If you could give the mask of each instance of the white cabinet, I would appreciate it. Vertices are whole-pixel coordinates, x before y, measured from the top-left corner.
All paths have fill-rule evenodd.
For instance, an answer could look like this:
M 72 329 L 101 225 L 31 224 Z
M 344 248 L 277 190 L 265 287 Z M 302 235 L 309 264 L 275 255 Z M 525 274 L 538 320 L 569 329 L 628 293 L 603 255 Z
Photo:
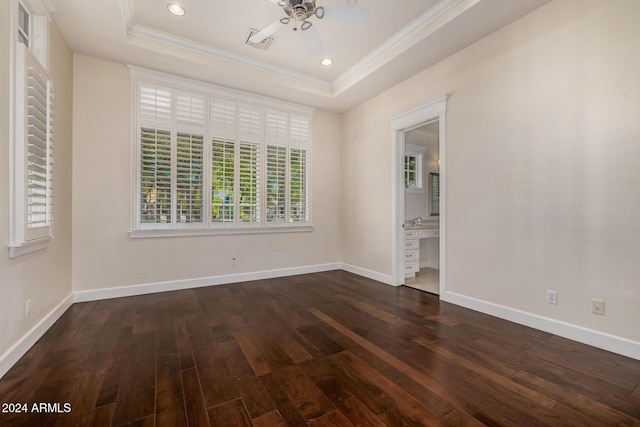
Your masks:
M 420 268 L 420 230 L 404 230 L 404 267 L 405 277 L 414 277 Z
M 420 239 L 435 239 L 439 238 L 439 229 L 435 228 L 430 228 L 428 229 L 413 229 L 404 231 L 404 266 L 405 278 L 412 277 L 420 270 L 420 259 L 421 255 L 420 244 Z

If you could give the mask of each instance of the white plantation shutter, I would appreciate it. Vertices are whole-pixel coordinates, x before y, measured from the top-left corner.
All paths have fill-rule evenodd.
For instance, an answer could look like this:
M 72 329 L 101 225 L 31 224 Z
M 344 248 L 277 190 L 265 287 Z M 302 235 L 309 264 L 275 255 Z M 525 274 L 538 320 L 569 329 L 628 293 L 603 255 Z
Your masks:
M 203 173 L 205 117 L 205 96 L 183 92 L 176 92 L 176 117 L 177 139 L 176 162 L 176 217 L 178 225 L 187 224 L 197 224 L 203 222 L 203 199 L 204 177 Z
M 310 220 L 309 215 L 309 184 L 308 161 L 308 153 L 306 149 L 292 148 L 290 154 L 290 221 L 295 222 L 307 222 Z
M 261 185 L 260 174 L 260 144 L 262 140 L 262 108 L 258 106 L 240 103 L 238 107 L 239 114 L 238 127 L 239 152 L 238 171 L 239 194 L 238 217 L 238 222 L 256 224 L 260 222 Z
M 195 134 L 180 132 L 177 133 L 176 177 L 177 183 L 177 220 L 179 224 L 192 223 L 201 223 L 203 219 L 203 157 L 204 139 L 202 134 Z
M 268 145 L 266 156 L 266 184 L 267 188 L 266 193 L 266 221 L 272 223 L 285 222 L 286 218 L 286 147 L 272 145 Z
M 139 180 L 139 223 L 154 228 L 169 228 L 173 220 L 173 200 L 172 187 L 173 183 L 172 162 L 172 139 L 171 130 L 173 126 L 172 95 L 171 89 L 153 85 L 142 85 L 139 89 Z
M 141 224 L 169 224 L 172 220 L 172 196 L 171 165 L 171 138 L 170 131 L 143 126 L 140 130 L 140 220 Z
M 211 192 L 212 204 L 211 221 L 215 223 L 228 223 L 234 221 L 235 189 L 235 145 L 234 141 L 218 139 L 213 138 L 211 147 L 212 160 L 212 181 Z
M 304 148 L 308 148 L 310 143 L 310 118 L 307 116 L 292 115 L 291 114 L 289 121 L 290 124 L 289 129 L 289 144 L 291 147 Z
M 265 168 L 266 168 L 266 219 L 267 223 L 284 223 L 286 219 L 287 206 L 286 205 L 287 184 L 286 169 L 287 148 L 289 135 L 288 128 L 288 114 L 281 111 L 267 109 L 265 112 L 265 143 L 267 144 Z
M 265 110 L 265 144 L 270 145 L 287 146 L 288 142 L 288 115 L 287 113 L 275 110 Z
M 136 115 L 138 167 L 137 200 L 136 208 L 139 215 L 134 224 L 134 233 L 141 230 L 140 236 L 147 235 L 145 230 L 173 230 L 167 234 L 191 235 L 208 228 L 218 230 L 204 233 L 228 233 L 224 229 L 273 227 L 274 231 L 288 227 L 299 227 L 311 225 L 310 190 L 311 116 L 303 113 L 306 109 L 295 107 L 288 111 L 265 107 L 254 102 L 259 100 L 243 95 L 244 102 L 228 98 L 230 91 L 215 91 L 203 86 L 189 85 L 200 93 L 136 80 L 138 92 Z M 267 105 L 276 106 L 284 103 L 268 101 Z
M 148 124 L 155 124 L 169 128 L 172 120 L 171 97 L 171 89 L 159 87 L 142 86 L 140 89 L 140 113 L 139 117 L 141 122 Z
M 52 221 L 52 192 L 53 138 L 52 123 L 53 119 L 52 108 L 52 81 L 38 64 L 33 61 L 28 65 L 28 78 L 27 89 L 28 93 L 27 144 L 27 229 L 47 229 Z
M 289 138 L 290 151 L 289 162 L 290 194 L 290 207 L 289 220 L 292 222 L 306 222 L 310 221 L 309 196 L 309 154 L 310 140 L 310 117 L 297 115 L 290 115 Z
M 209 97 L 211 148 L 211 223 L 221 225 L 231 225 L 235 219 L 235 151 L 237 132 L 237 113 L 238 107 L 236 102 L 222 98 Z
M 231 140 L 235 140 L 236 136 L 236 118 L 237 104 L 236 102 L 220 98 L 211 97 L 209 102 L 210 116 L 210 135 L 215 138 Z
M 239 216 L 238 221 L 246 223 L 259 223 L 261 218 L 260 213 L 260 182 L 260 144 L 240 142 L 239 149 Z
M 53 217 L 53 189 L 52 185 L 53 165 L 52 145 L 53 137 L 53 116 L 52 112 L 53 102 L 53 81 L 27 47 L 19 42 L 16 47 L 16 64 L 19 71 L 16 76 L 16 85 L 19 95 L 16 100 L 16 131 L 15 162 L 16 176 L 24 179 L 16 179 L 14 205 L 16 209 L 13 239 L 16 246 L 50 236 Z
M 238 140 L 245 142 L 249 142 L 260 143 L 262 139 L 262 109 L 258 106 L 247 104 L 239 104 L 238 107 L 239 116 L 238 125 Z

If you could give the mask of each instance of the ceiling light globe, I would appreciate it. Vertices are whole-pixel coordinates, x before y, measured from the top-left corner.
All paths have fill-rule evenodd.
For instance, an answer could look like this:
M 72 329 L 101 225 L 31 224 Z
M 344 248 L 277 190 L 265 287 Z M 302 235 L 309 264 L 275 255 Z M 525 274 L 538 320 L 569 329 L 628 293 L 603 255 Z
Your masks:
M 333 60 L 330 58 L 325 58 L 321 60 L 321 64 L 325 66 L 329 66 L 333 64 Z

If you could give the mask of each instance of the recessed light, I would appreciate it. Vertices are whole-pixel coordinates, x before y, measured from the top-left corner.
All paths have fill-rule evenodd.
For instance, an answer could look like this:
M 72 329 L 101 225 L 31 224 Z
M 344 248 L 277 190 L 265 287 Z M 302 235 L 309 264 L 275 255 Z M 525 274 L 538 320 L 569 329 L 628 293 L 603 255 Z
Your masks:
M 321 64 L 325 66 L 329 66 L 333 64 L 333 60 L 330 58 L 325 58 L 321 60 Z
M 168 11 L 173 14 L 177 16 L 182 16 L 186 14 L 186 9 L 181 5 L 177 3 L 168 3 L 167 6 Z

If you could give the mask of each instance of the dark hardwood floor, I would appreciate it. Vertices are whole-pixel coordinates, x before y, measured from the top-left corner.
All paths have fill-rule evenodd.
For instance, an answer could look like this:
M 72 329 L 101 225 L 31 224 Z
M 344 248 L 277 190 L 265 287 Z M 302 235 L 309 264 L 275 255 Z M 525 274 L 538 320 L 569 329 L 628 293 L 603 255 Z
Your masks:
M 75 304 L 0 381 L 0 400 L 4 403 L 26 403 L 30 412 L 34 403 L 60 403 L 43 409 L 64 412 L 66 402 L 72 406 L 69 413 L 0 413 L 1 426 L 294 426 L 396 426 L 429 425 L 468 426 L 595 426 L 640 425 L 640 362 L 442 302 L 435 296 L 405 287 L 395 288 L 340 271 Z

